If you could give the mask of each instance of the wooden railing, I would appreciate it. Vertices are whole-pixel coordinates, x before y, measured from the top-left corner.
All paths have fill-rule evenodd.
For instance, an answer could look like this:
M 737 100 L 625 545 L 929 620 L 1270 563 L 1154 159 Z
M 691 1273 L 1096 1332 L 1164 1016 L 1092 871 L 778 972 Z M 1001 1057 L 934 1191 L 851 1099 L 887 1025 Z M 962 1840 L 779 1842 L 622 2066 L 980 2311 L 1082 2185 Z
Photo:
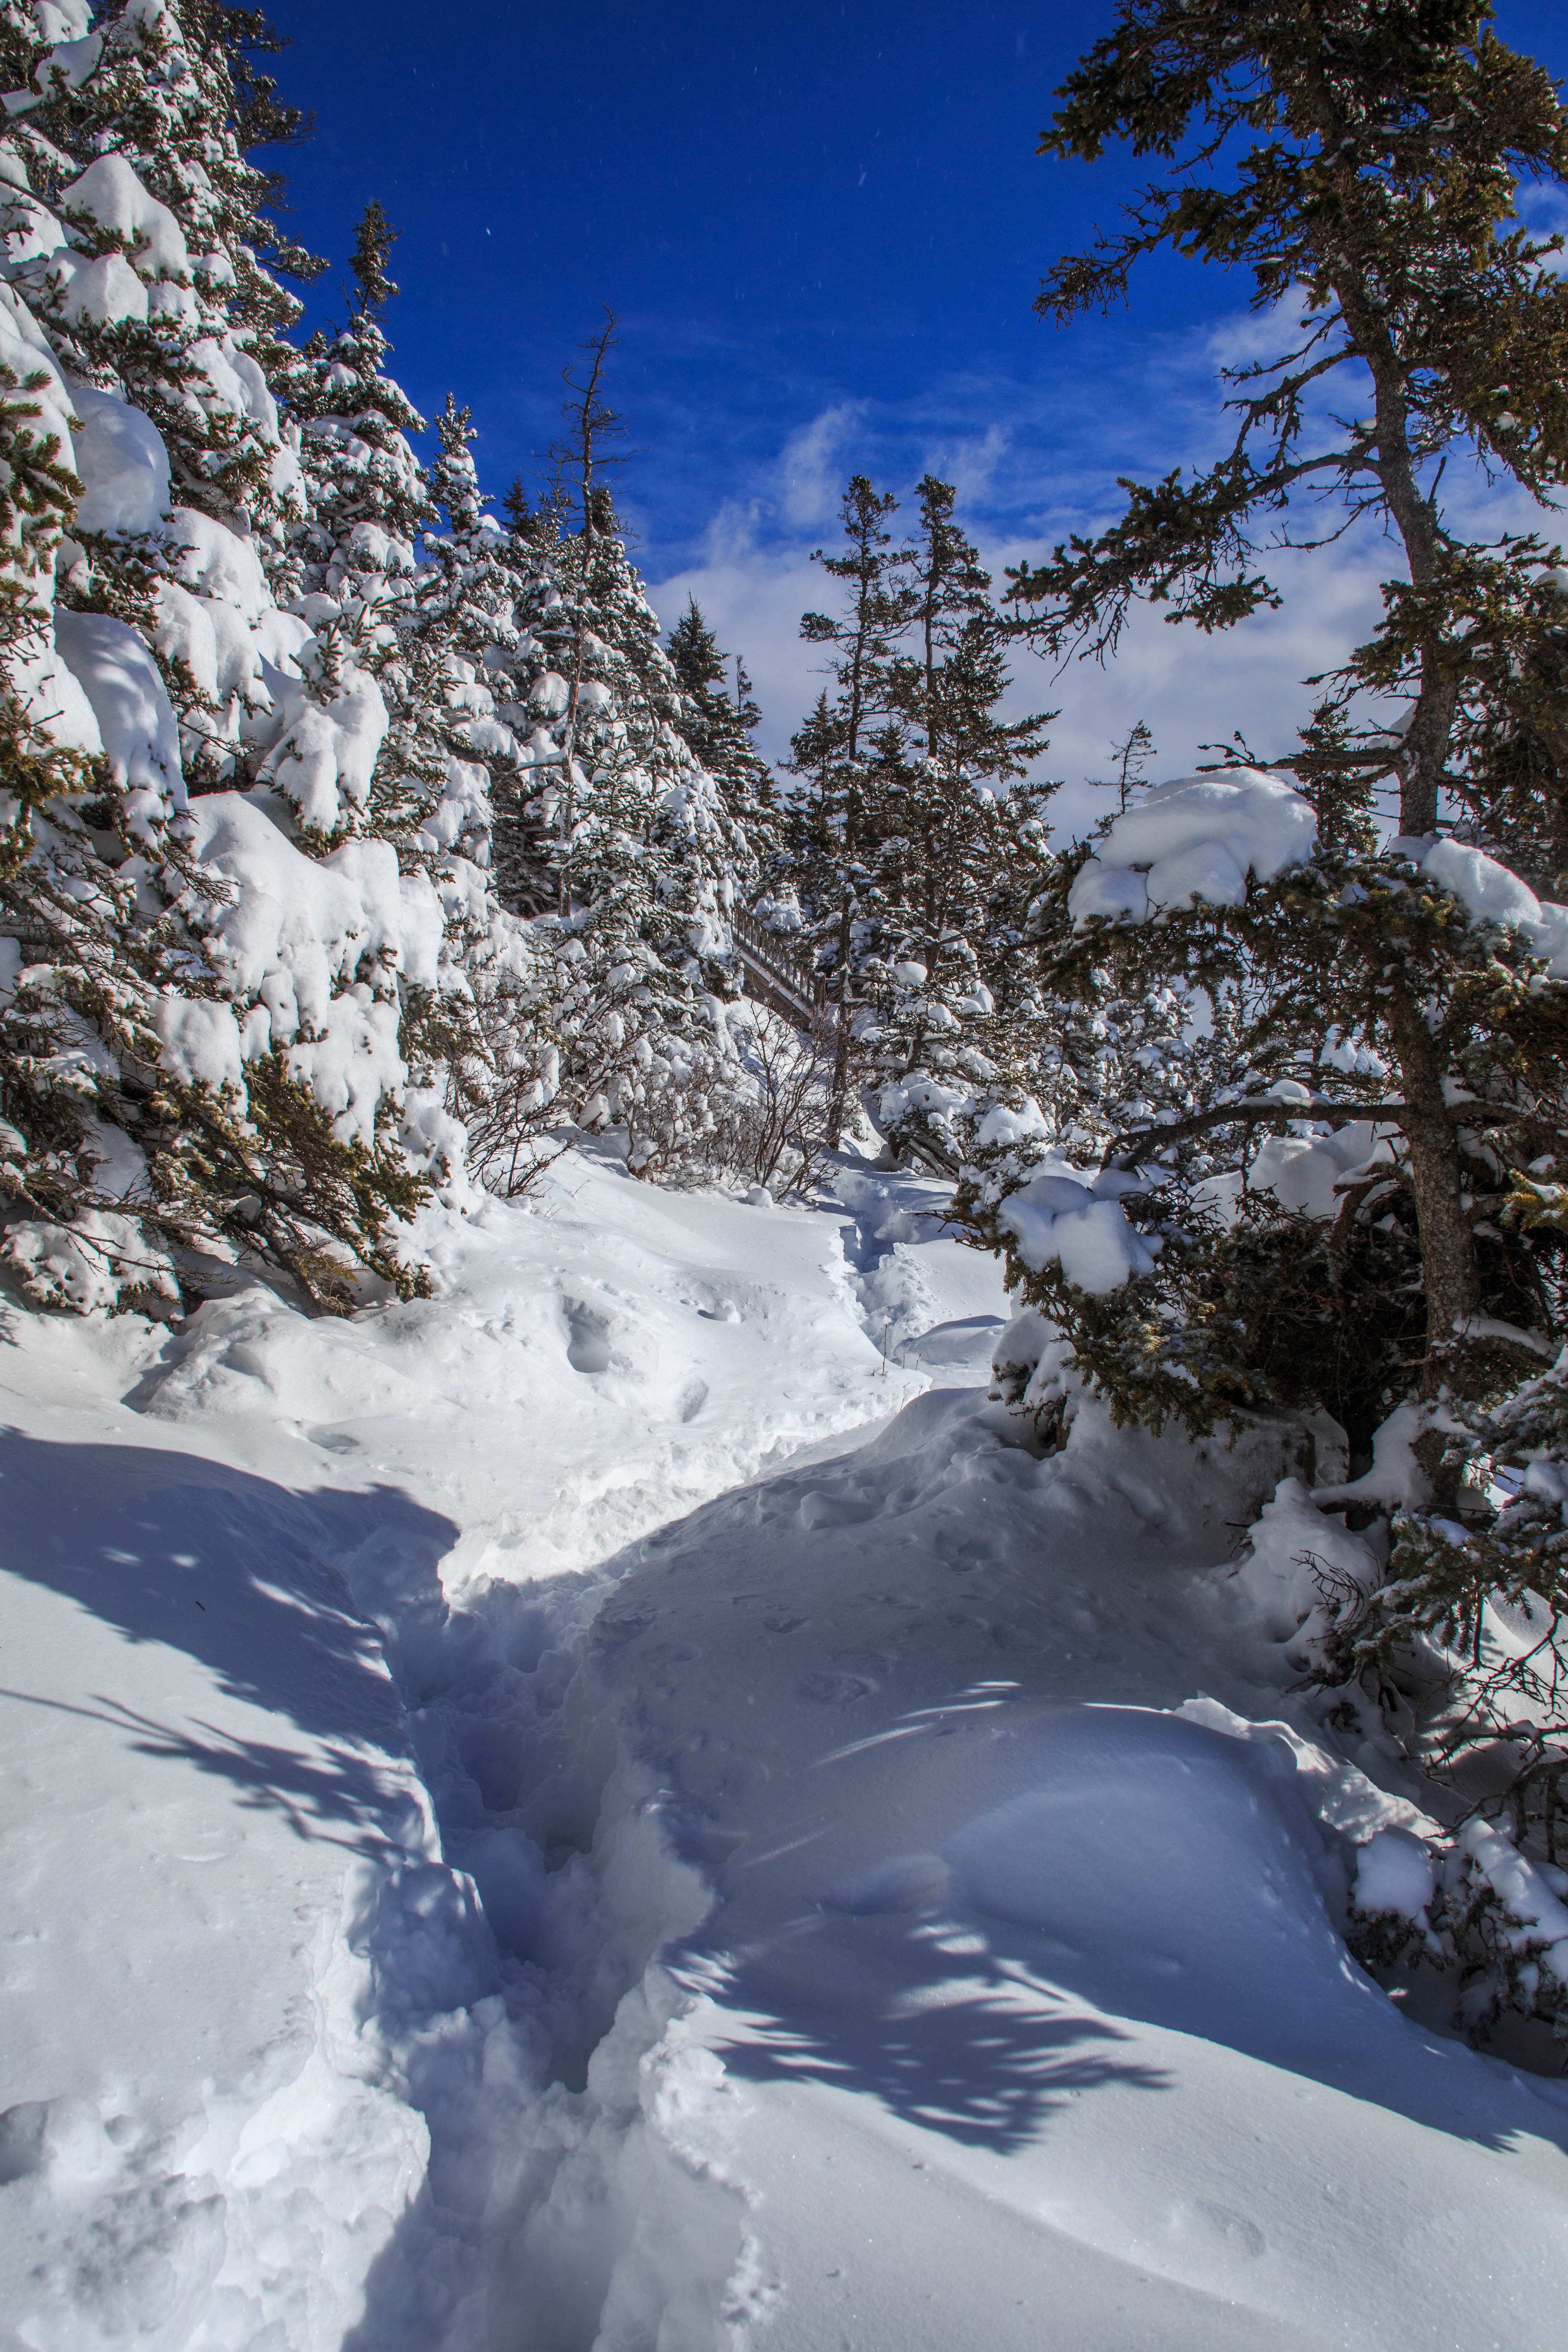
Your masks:
M 826 983 L 808 960 L 793 950 L 782 935 L 769 929 L 749 915 L 737 911 L 731 918 L 732 937 L 749 995 L 773 1009 L 803 1029 L 813 1027 L 826 1001 Z

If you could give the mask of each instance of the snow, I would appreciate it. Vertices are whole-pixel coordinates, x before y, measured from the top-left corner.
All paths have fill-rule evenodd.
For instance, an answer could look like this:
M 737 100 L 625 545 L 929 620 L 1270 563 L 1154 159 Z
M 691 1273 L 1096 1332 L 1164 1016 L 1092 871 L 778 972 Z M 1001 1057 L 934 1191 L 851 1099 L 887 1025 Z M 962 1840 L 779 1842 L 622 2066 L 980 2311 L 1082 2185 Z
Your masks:
M 1379 1831 L 1360 1848 L 1352 1898 L 1353 1908 L 1371 1916 L 1387 1914 L 1426 1926 L 1436 1877 L 1432 1856 L 1422 1841 L 1403 1829 L 1390 1828 Z
M 27 404 L 38 408 L 37 429 L 42 437 L 56 436 L 64 454 L 71 447 L 72 399 L 41 328 L 11 286 L 0 283 L 0 362 L 13 369 L 23 385 L 29 377 L 42 377 L 42 382 L 21 395 Z
M 1178 908 L 1202 902 L 1222 906 L 1244 904 L 1246 895 L 1246 872 L 1224 841 L 1194 843 L 1154 862 L 1143 878 L 1151 908 Z
M 68 749 L 100 756 L 104 747 L 93 707 L 73 672 L 68 667 L 52 642 L 9 659 L 8 673 L 20 703 L 37 727 L 58 744 Z
M 153 1008 L 153 1024 L 161 1042 L 161 1063 L 181 1082 L 221 1092 L 231 1090 L 245 1100 L 244 1054 L 239 1025 L 232 1003 L 219 1001 L 185 999 L 172 992 L 161 995 Z
M 73 435 L 75 469 L 86 486 L 76 510 L 77 528 L 87 532 L 145 533 L 153 530 L 169 512 L 169 460 L 161 437 L 148 417 L 111 394 L 79 384 L 70 387 L 71 404 L 82 425 Z
M 1317 823 L 1311 805 L 1282 778 L 1246 766 L 1218 773 L 1175 780 L 1152 788 L 1113 821 L 1098 853 L 1085 863 L 1069 891 L 1068 908 L 1076 923 L 1093 916 L 1142 919 L 1149 909 L 1187 907 L 1201 899 L 1218 906 L 1242 903 L 1248 872 L 1266 882 L 1311 853 Z
M 1258 1150 L 1248 1181 L 1254 1191 L 1271 1190 L 1284 1206 L 1315 1218 L 1332 1218 L 1343 1203 L 1338 1188 L 1379 1167 L 1393 1167 L 1394 1147 L 1393 1131 L 1366 1121 L 1353 1121 L 1322 1134 L 1297 1134 L 1267 1138 Z
M 68 217 L 92 223 L 123 243 L 135 258 L 138 268 L 150 278 L 179 278 L 189 274 L 189 257 L 183 233 L 174 214 L 150 194 L 129 162 L 120 154 L 103 155 L 59 192 L 59 208 Z
M 174 574 L 184 586 L 205 597 L 226 600 L 249 625 L 260 623 L 270 610 L 272 601 L 256 549 L 250 541 L 206 514 L 182 507 L 173 512 Z
M 1521 930 L 1546 961 L 1551 978 L 1568 978 L 1568 908 L 1540 900 L 1521 878 L 1484 852 L 1446 838 L 1430 845 L 1417 845 L 1421 872 L 1458 896 L 1476 920 L 1494 922 Z
M 1564 1985 L 1568 1985 L 1568 1907 L 1548 1885 L 1541 1873 L 1515 1849 L 1503 1826 L 1478 1818 L 1466 1823 L 1458 1842 L 1481 1877 L 1489 1883 L 1500 1897 L 1511 1923 L 1508 1939 L 1516 1954 L 1529 1955 Z
M 266 794 L 216 793 L 198 797 L 189 814 L 187 845 L 204 873 L 204 890 L 186 909 L 226 991 L 244 1015 L 243 1031 L 228 1003 L 162 999 L 159 1024 L 167 1065 L 186 1079 L 244 1090 L 243 1061 L 284 1046 L 291 1073 L 310 1085 L 342 1139 L 373 1143 L 380 1103 L 401 1089 L 405 1074 L 398 1042 L 398 1007 L 389 995 L 378 996 L 361 971 L 374 971 L 384 988 L 395 968 L 419 986 L 437 986 L 443 930 L 442 908 L 427 877 L 400 877 L 395 848 L 388 842 L 353 841 L 320 861 L 298 850 L 268 813 Z
M 1020 1260 L 1033 1271 L 1042 1272 L 1048 1264 L 1058 1263 L 1066 1279 L 1092 1295 L 1105 1295 L 1154 1265 L 1154 1253 L 1149 1242 L 1128 1221 L 1118 1194 L 1145 1188 L 1121 1171 L 1104 1171 L 1093 1176 L 1053 1157 L 1023 1186 L 1005 1199 L 998 1213 L 998 1223 L 1016 1238 Z
M 147 646 L 130 625 L 98 613 L 77 613 L 61 608 L 54 614 L 57 650 L 79 682 L 93 710 L 114 782 L 127 793 L 126 809 L 133 826 L 142 830 L 150 819 L 186 805 L 177 725 L 165 687 Z
M 1153 786 L 1112 822 L 1096 853 L 1083 862 L 1068 893 L 1068 910 L 1076 925 L 1094 919 L 1138 921 L 1194 905 L 1236 906 L 1245 903 L 1248 874 L 1267 882 L 1310 855 L 1316 842 L 1316 817 L 1310 803 L 1280 776 L 1240 767 Z M 1521 929 L 1546 962 L 1551 978 L 1568 978 L 1568 908 L 1539 898 L 1519 877 L 1483 851 L 1451 840 L 1395 837 L 1387 846 L 1410 856 L 1425 875 L 1458 898 L 1473 919 Z
M 110 1212 L 81 1210 L 69 1230 L 46 1221 L 23 1220 L 6 1227 L 3 1245 L 4 1261 L 19 1273 L 26 1296 L 43 1307 L 67 1306 L 78 1312 L 113 1307 L 121 1291 L 178 1302 L 179 1291 L 173 1263 L 165 1248 L 144 1234 L 137 1221 Z
M 273 784 L 288 799 L 304 824 L 330 835 L 367 802 L 374 765 L 388 722 L 385 705 L 374 677 L 346 665 L 341 688 L 325 701 L 315 698 L 309 688 L 275 673 L 268 681 L 283 720 L 283 730 L 260 770 L 261 782 Z
M 1121 1431 L 1077 1389 L 1059 1450 L 1041 1457 L 984 1386 L 1007 1308 L 995 1264 L 942 1235 L 940 1187 L 850 1164 L 817 1209 L 656 1189 L 578 1150 L 524 1202 L 424 1213 L 436 1296 L 322 1320 L 216 1262 L 184 1324 L 4 1312 L 5 1697 L 0 1704 L 8 2019 L 0 2066 L 0 2296 L 18 2343 L 64 2352 L 134 2340 L 160 2352 L 478 2352 L 478 2347 L 993 2352 L 1059 2341 L 1081 2352 L 1553 2347 L 1562 2331 L 1568 2094 L 1417 2027 L 1348 1958 L 1340 1933 L 1352 1888 L 1410 1896 L 1424 1820 L 1321 1730 L 1295 1685 L 1289 1551 L 1363 1544 L 1310 1498 L 1298 1427 L 1205 1443 Z M 260 806 L 222 794 L 192 804 L 207 855 L 297 856 Z M 1514 1890 L 1532 1953 L 1568 1928 L 1540 1878 Z M 1070 1389 L 1038 1317 L 1001 1348 Z M 1232 1572 L 1233 1529 L 1272 1496 L 1258 1571 Z M 360 844 L 322 886 L 384 907 Z M 235 940 L 264 975 L 281 945 Z

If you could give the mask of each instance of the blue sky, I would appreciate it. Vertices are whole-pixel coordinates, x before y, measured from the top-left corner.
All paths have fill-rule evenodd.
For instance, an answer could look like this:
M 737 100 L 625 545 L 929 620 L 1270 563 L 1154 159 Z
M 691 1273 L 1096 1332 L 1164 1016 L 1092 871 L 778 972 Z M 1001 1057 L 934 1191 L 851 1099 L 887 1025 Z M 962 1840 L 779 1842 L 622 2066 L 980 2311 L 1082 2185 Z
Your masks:
M 998 565 L 1109 509 L 1118 472 L 1150 473 L 1200 451 L 1214 431 L 1214 367 L 1245 329 L 1241 288 L 1220 273 L 1161 260 L 1146 268 L 1131 312 L 1057 331 L 1031 311 L 1042 269 L 1110 216 L 1134 174 L 1116 157 L 1091 170 L 1035 156 L 1054 86 L 1114 14 L 1109 0 L 1026 7 L 977 0 L 739 0 L 570 7 L 503 0 L 445 13 L 410 0 L 274 0 L 268 14 L 294 43 L 276 68 L 287 96 L 315 111 L 317 136 L 286 155 L 293 232 L 340 265 L 312 295 L 312 315 L 332 315 L 355 217 L 374 194 L 404 231 L 393 264 L 403 291 L 390 316 L 396 374 L 427 414 L 451 391 L 473 408 L 482 479 L 497 494 L 555 432 L 562 364 L 610 303 L 621 324 L 611 393 L 629 414 L 637 457 L 619 486 L 658 608 L 672 621 L 690 589 L 753 669 L 776 751 L 816 690 L 797 615 L 823 593 L 808 552 L 831 531 L 838 488 L 855 468 L 900 491 L 929 466 L 950 476 L 988 560 Z M 1300 685 L 1375 609 L 1376 550 L 1352 549 L 1298 569 L 1288 613 L 1213 643 L 1155 624 L 1136 629 L 1112 673 L 1019 674 L 1016 702 L 1062 708 L 1044 769 L 1076 788 L 1133 716 L 1154 723 L 1163 774 L 1190 766 L 1198 742 L 1241 725 L 1261 751 L 1284 751 L 1309 697 Z M 1568 71 L 1568 16 L 1509 0 L 1497 17 L 1502 36 Z

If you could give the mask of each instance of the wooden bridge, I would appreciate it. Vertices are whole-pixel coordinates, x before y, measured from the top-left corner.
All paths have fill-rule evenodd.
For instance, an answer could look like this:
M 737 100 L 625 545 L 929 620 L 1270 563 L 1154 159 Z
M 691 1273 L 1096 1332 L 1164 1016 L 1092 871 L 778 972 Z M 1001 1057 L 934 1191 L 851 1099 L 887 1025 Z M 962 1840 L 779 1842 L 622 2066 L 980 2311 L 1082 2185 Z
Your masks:
M 751 916 L 736 910 L 731 917 L 731 932 L 747 993 L 753 1001 L 768 1005 L 802 1030 L 812 1029 L 819 1016 L 826 997 L 826 982 L 808 959 L 795 951 L 784 936 L 766 928 Z

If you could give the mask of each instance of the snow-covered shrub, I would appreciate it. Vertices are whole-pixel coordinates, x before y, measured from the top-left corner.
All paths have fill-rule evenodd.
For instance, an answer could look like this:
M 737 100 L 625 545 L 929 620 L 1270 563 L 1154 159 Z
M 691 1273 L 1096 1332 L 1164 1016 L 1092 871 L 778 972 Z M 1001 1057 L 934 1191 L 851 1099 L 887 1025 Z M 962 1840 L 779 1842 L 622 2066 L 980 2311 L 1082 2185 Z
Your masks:
M 1009 1174 L 967 1171 L 955 1196 L 955 1212 L 974 1237 L 1005 1252 L 1021 1296 L 1070 1341 L 1080 1371 L 1106 1399 L 1117 1419 L 1159 1427 L 1173 1418 L 1201 1433 L 1252 1413 L 1324 1407 L 1364 1451 L 1391 1394 L 1407 1385 L 1425 1342 L 1417 1248 L 1405 1220 L 1325 1222 L 1283 1207 L 1271 1192 L 1250 1193 L 1226 1217 L 1204 1199 L 1204 1180 L 1151 1167 L 1131 1186 L 1101 1194 L 1105 1173 L 1054 1162 Z
M 1026 1309 L 1014 1317 L 994 1345 L 989 1397 L 1028 1423 L 1036 1441 L 1045 1452 L 1058 1449 L 1065 1442 L 1080 1391 L 1071 1343 L 1062 1339 L 1053 1324 L 1038 1311 Z
M 1455 1504 L 1434 1508 L 1412 1445 L 1425 1418 L 1415 1406 L 1402 1406 L 1380 1433 L 1373 1469 L 1350 1486 L 1279 1494 L 1255 1532 L 1246 1575 L 1257 1588 L 1260 1569 L 1295 1582 L 1288 1607 L 1310 1680 L 1327 1694 L 1329 1723 L 1361 1735 L 1380 1729 L 1444 1792 L 1443 1816 L 1456 1826 L 1425 1840 L 1374 1841 L 1352 1893 L 1352 1946 L 1373 1965 L 1429 1964 L 1457 1975 L 1458 2016 L 1479 2033 L 1507 2010 L 1543 2020 L 1568 2039 L 1568 1877 L 1559 1866 L 1568 1838 L 1568 1355 L 1487 1411 L 1445 1412 L 1443 1432 L 1453 1465 L 1465 1473 Z M 1390 1515 L 1364 1538 L 1342 1533 L 1332 1513 L 1341 1503 L 1382 1504 Z
M 1192 1109 L 1156 1099 L 1109 1138 L 1100 1172 L 1057 1167 L 1023 1147 L 974 1156 L 959 1202 L 975 1237 L 1007 1252 L 1010 1278 L 1075 1339 L 1086 1370 L 1131 1418 L 1182 1417 L 1199 1429 L 1259 1406 L 1328 1404 L 1364 1451 L 1372 1425 L 1405 1397 L 1500 1392 L 1558 1317 L 1563 1237 L 1550 1225 L 1521 1233 L 1510 1188 L 1568 1141 L 1568 992 L 1563 910 L 1542 903 L 1496 861 L 1448 843 L 1394 843 L 1380 854 L 1311 849 L 1312 810 L 1279 781 L 1242 773 L 1166 787 L 1115 823 L 1101 859 L 1063 861 L 1070 929 L 1051 944 L 1050 985 L 1084 1000 L 1170 983 L 1245 1005 L 1239 1066 L 1191 1057 Z M 1062 1181 L 1077 1181 L 1096 1202 L 1039 1201 Z M 1149 867 L 1108 863 L 1111 849 L 1152 858 Z
M 0 1234 L 0 1258 L 18 1273 L 25 1296 L 42 1307 L 67 1307 L 79 1313 L 124 1305 L 179 1310 L 180 1292 L 171 1255 L 141 1220 L 103 1211 L 79 1209 L 69 1227 L 34 1220 L 19 1220 Z
M 552 1140 L 553 1130 L 573 1124 L 561 1097 L 561 1046 L 550 990 L 542 975 L 512 960 L 474 970 L 471 996 L 449 1015 L 466 1023 L 466 1034 L 447 1034 L 437 1042 L 446 1073 L 447 1108 L 464 1120 L 470 1169 L 487 1188 L 510 1198 L 526 1193 L 542 1176 L 559 1146 Z
M 799 1031 L 777 1014 L 757 1010 L 742 1036 L 742 1076 L 731 1086 L 706 1147 L 708 1163 L 717 1174 L 748 1186 L 764 1186 L 774 1198 L 808 1194 L 821 1183 L 830 1151 L 829 1133 L 837 1029 L 830 1012 L 824 1010 L 809 1031 Z
M 1384 1831 L 1363 1846 L 1350 1906 L 1348 1938 L 1352 1950 L 1372 1968 L 1431 1967 L 1454 1983 L 1456 2021 L 1476 2040 L 1483 2040 L 1504 2015 L 1511 2013 L 1549 2025 L 1556 2041 L 1568 2041 L 1568 1873 L 1549 1860 L 1532 1860 L 1520 1849 L 1508 1821 L 1489 1822 L 1479 1814 L 1469 1819 L 1451 1840 L 1423 1842 L 1398 1831 Z

